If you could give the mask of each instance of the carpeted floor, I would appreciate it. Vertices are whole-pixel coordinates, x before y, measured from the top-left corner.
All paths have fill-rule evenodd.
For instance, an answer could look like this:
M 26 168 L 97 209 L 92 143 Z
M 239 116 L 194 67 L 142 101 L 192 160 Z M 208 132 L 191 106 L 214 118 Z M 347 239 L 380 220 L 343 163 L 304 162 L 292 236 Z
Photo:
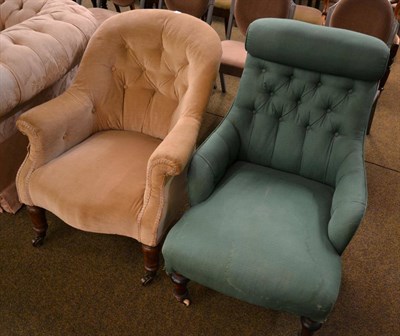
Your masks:
M 163 271 L 151 286 L 144 288 L 140 284 L 143 266 L 139 242 L 124 237 L 87 233 L 73 229 L 52 215 L 48 216 L 50 226 L 45 244 L 37 250 L 29 244 L 32 237 L 31 225 L 26 212 L 24 208 L 15 215 L 0 214 L 0 336 L 66 336 L 73 335 L 86 336 L 105 335 L 109 336 L 140 335 L 255 335 L 294 336 L 300 322 L 296 316 L 261 308 L 227 297 L 194 283 L 189 283 L 193 304 L 187 309 L 173 298 L 169 279 Z M 379 104 L 371 132 L 366 141 L 366 152 L 369 198 L 368 210 L 360 228 L 343 256 L 343 280 L 341 292 L 335 307 L 328 320 L 317 335 L 326 336 L 400 336 L 400 162 L 400 62 L 398 58 Z M 228 109 L 236 92 L 238 80 L 228 76 L 228 94 L 222 95 L 218 89 L 212 95 L 204 123 L 203 136 L 219 122 Z M 221 32 L 218 22 L 215 27 Z

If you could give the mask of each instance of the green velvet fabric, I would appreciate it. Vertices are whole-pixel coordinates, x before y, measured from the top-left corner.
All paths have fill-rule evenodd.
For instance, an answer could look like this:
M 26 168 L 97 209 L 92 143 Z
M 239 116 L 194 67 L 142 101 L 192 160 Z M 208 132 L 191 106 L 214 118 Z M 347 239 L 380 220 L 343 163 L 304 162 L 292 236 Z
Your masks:
M 188 183 L 191 208 L 170 232 L 166 239 L 163 250 L 167 272 L 177 272 L 191 279 L 228 295 L 267 307 L 299 314 L 317 321 L 324 321 L 336 299 L 340 282 L 340 256 L 355 232 L 365 212 L 367 197 L 363 152 L 363 145 L 368 116 L 377 88 L 377 83 L 386 70 L 389 50 L 380 40 L 349 31 L 317 26 L 289 20 L 260 19 L 249 26 L 246 43 L 248 55 L 235 102 L 223 122 L 196 152 L 189 167 Z
M 231 296 L 259 305 L 307 316 L 315 320 L 323 320 L 330 311 L 337 297 L 340 285 L 341 264 L 340 258 L 330 242 L 327 233 L 327 224 L 329 220 L 333 189 L 327 185 L 304 178 L 300 176 L 245 162 L 239 161 L 230 167 L 218 186 L 209 198 L 187 212 L 167 237 L 163 250 L 169 272 L 176 271 L 208 287 Z

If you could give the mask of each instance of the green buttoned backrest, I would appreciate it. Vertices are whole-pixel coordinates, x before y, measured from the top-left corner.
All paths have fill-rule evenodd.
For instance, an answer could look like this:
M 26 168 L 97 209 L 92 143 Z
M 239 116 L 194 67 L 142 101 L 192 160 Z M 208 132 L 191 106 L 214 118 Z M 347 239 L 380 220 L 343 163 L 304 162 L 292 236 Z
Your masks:
M 288 20 L 270 18 L 257 20 L 250 25 L 247 35 L 246 44 L 248 55 L 236 99 L 227 117 L 239 134 L 240 146 L 237 159 L 254 163 L 295 174 L 334 186 L 339 164 L 354 151 L 362 151 L 363 141 L 371 105 L 377 90 L 377 83 L 385 71 L 388 57 L 387 46 L 381 41 L 359 33 L 337 29 Z M 324 43 L 328 36 L 330 44 Z M 308 40 L 305 36 L 313 36 Z M 356 54 L 357 62 L 353 61 Z

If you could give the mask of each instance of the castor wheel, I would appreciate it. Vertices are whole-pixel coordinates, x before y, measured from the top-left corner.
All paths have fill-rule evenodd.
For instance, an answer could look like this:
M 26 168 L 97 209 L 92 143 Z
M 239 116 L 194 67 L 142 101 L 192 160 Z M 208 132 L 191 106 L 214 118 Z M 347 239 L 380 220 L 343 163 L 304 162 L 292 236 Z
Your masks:
M 191 302 L 189 298 L 187 298 L 183 300 L 182 303 L 183 304 L 187 307 L 191 304 Z
M 147 273 L 141 278 L 141 282 L 143 286 L 147 286 L 148 285 L 153 281 L 155 277 L 155 273 L 149 272 Z
M 46 237 L 43 236 L 38 236 L 32 240 L 32 244 L 34 247 L 38 247 L 42 246 L 44 242 L 44 238 Z

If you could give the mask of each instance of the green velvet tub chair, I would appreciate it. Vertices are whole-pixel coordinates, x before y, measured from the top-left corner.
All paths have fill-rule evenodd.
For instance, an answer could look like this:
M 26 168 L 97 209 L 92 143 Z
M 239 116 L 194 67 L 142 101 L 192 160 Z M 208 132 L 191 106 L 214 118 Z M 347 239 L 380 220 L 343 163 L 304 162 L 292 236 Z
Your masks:
M 341 256 L 360 223 L 366 209 L 367 193 L 363 153 L 363 146 L 368 117 L 379 80 L 385 72 L 389 54 L 389 48 L 378 39 L 355 32 L 281 19 L 260 19 L 251 24 L 246 39 L 247 58 L 236 99 L 225 119 L 195 153 L 188 170 L 188 188 L 191 207 L 167 235 L 162 251 L 167 271 L 174 283 L 174 294 L 179 301 L 190 304 L 186 285 L 189 279 L 222 293 L 261 306 L 302 316 L 301 336 L 313 335 L 327 318 L 337 298 L 341 281 Z

